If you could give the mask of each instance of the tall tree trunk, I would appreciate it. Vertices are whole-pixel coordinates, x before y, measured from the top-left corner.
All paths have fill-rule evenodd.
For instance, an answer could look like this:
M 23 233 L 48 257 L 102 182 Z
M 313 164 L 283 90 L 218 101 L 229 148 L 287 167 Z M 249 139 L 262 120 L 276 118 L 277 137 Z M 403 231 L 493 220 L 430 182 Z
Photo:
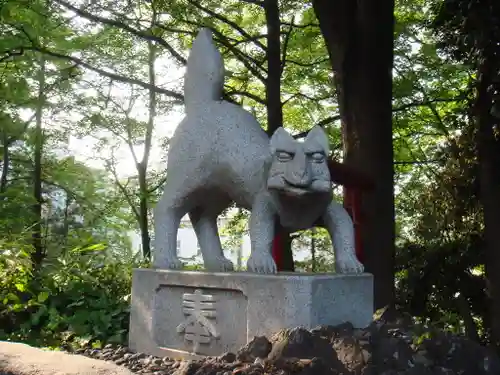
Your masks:
M 148 202 L 149 194 L 147 182 L 147 170 L 149 158 L 151 150 L 152 140 L 152 136 L 156 114 L 156 106 L 157 102 L 155 90 L 149 89 L 148 122 L 146 130 L 144 150 L 143 157 L 137 166 L 139 181 L 139 192 L 140 196 L 139 211 L 139 222 L 141 233 L 142 250 L 144 259 L 150 259 L 151 255 L 149 228 L 149 208 Z M 150 87 L 155 87 L 156 79 L 155 75 L 156 49 L 154 42 L 148 40 L 148 71 Z M 153 3 L 152 4 L 151 29 L 152 31 L 157 18 L 157 13 Z
M 500 171 L 498 167 L 500 163 L 500 141 L 495 134 L 496 121 L 491 114 L 491 109 L 493 98 L 489 87 L 493 80 L 492 70 L 488 65 L 492 64 L 487 61 L 479 67 L 479 78 L 476 101 L 474 109 L 478 130 L 478 149 L 480 192 L 480 197 L 483 209 L 484 221 L 484 233 L 486 252 L 486 258 L 485 267 L 490 303 L 491 330 L 490 334 L 492 343 L 500 349 L 500 271 L 500 243 L 497 236 L 500 231 Z
M 33 193 L 35 202 L 33 205 L 33 222 L 32 231 L 33 251 L 31 257 L 34 268 L 39 269 L 45 256 L 42 240 L 42 164 L 43 142 L 44 144 L 42 123 L 43 117 L 43 109 L 45 101 L 45 96 L 44 92 L 45 86 L 45 58 L 42 54 L 40 58 L 40 65 L 38 73 L 38 99 L 35 117 L 35 133 L 34 156 L 33 189 Z
M 373 189 L 364 195 L 360 209 L 363 218 L 362 236 L 365 253 L 365 269 L 374 275 L 375 308 L 381 308 L 394 302 L 394 268 L 395 236 L 393 178 L 392 111 L 392 77 L 394 14 L 394 0 L 381 0 L 376 2 L 369 0 L 313 0 L 313 5 L 329 54 L 334 74 L 343 129 L 345 163 L 362 172 L 376 183 Z
M 268 70 L 266 86 L 267 118 L 267 133 L 271 136 L 275 130 L 283 125 L 283 117 L 281 97 L 281 51 L 280 28 L 280 15 L 279 11 L 278 0 L 265 0 L 264 3 L 267 31 L 267 56 Z
M 64 251 L 67 249 L 68 240 L 69 232 L 69 222 L 70 208 L 72 201 L 72 199 L 70 198 L 68 193 L 66 191 L 66 195 L 64 211 L 63 226 L 63 230 L 61 236 L 61 246 Z
M 263 4 L 266 19 L 267 33 L 267 55 L 268 71 L 266 85 L 267 125 L 267 133 L 270 137 L 279 127 L 283 126 L 283 107 L 281 99 L 281 81 L 282 71 L 281 50 L 280 27 L 281 24 L 278 0 L 265 0 Z M 280 235 L 283 248 L 283 264 L 282 271 L 294 271 L 294 266 L 293 255 L 291 247 L 292 242 L 289 233 L 284 230 L 277 219 L 275 227 L 275 235 Z
M 3 199 L 5 193 L 7 189 L 7 180 L 10 167 L 10 150 L 9 148 L 10 144 L 10 140 L 6 133 L 7 132 L 3 132 L 3 148 L 2 167 L 2 171 L 0 179 L 0 195 L 1 195 L 0 199 Z
M 143 257 L 146 259 L 150 259 L 151 253 L 150 244 L 148 212 L 148 190 L 146 176 L 146 169 L 141 162 L 137 167 L 138 171 L 139 185 L 139 195 L 140 193 L 139 202 L 139 223 L 141 234 L 141 240 Z

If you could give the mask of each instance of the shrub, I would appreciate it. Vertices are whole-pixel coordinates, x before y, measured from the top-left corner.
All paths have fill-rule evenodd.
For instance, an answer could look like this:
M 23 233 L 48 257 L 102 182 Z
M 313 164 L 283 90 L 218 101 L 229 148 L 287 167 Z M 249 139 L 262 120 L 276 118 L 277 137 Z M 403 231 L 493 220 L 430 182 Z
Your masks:
M 0 247 L 0 328 L 0 339 L 26 342 L 32 345 L 54 347 L 79 347 L 88 346 L 99 347 L 108 343 L 123 344 L 127 341 L 129 318 L 129 303 L 131 288 L 131 269 L 136 266 L 145 266 L 133 261 L 124 262 L 112 259 L 94 246 L 89 248 L 72 251 L 46 264 L 38 275 L 32 275 L 29 253 L 23 249 L 13 250 L 4 250 L 6 246 Z

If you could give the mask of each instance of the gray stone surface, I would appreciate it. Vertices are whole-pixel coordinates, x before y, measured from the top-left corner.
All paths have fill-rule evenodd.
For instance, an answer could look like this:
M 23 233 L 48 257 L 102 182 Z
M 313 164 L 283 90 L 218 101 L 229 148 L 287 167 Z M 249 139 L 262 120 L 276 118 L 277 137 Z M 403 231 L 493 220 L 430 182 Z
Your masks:
M 355 256 L 353 226 L 351 219 L 343 207 L 333 200 L 330 176 L 326 161 L 329 151 L 328 137 L 320 127 L 313 128 L 303 142 L 296 141 L 283 128 L 279 128 L 270 139 L 253 116 L 241 107 L 221 99 L 224 79 L 224 68 L 221 55 L 215 47 L 209 30 L 202 29 L 194 42 L 188 59 L 184 90 L 186 115 L 177 128 L 170 142 L 167 169 L 168 175 L 163 194 L 154 211 L 155 236 L 153 263 L 155 268 L 179 269 L 183 266 L 176 253 L 176 237 L 181 218 L 188 213 L 197 236 L 206 269 L 212 271 L 233 271 L 233 265 L 223 254 L 217 228 L 217 216 L 234 201 L 238 206 L 252 210 L 250 224 L 251 254 L 246 265 L 249 271 L 263 273 L 276 273 L 276 265 L 271 255 L 271 247 L 274 236 L 274 221 L 277 216 L 286 230 L 295 231 L 312 227 L 318 220 L 322 221 L 332 237 L 335 253 L 337 272 L 351 273 L 361 273 L 364 269 Z
M 6 342 L 0 341 L 0 374 L 7 375 L 133 375 L 134 373 L 123 367 L 117 365 L 111 362 L 88 358 L 63 352 L 46 350 L 26 345 L 22 343 Z
M 133 275 L 129 347 L 134 350 L 162 357 L 167 356 L 195 359 L 197 355 L 220 355 L 228 351 L 235 352 L 255 336 L 272 334 L 282 329 L 301 326 L 309 329 L 319 325 L 334 325 L 349 321 L 356 327 L 364 328 L 372 321 L 373 309 L 373 277 L 369 274 L 314 274 L 282 273 L 275 275 L 263 275 L 246 272 L 214 273 L 205 272 L 143 269 L 135 269 Z

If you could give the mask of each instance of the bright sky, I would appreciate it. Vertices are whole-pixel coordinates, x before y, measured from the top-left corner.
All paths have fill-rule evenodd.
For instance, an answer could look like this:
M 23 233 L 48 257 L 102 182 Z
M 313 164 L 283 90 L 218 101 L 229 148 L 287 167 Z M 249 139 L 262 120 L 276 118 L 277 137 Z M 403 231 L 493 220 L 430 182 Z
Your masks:
M 183 117 L 183 106 L 176 106 L 174 109 L 166 113 L 161 113 L 156 116 L 155 123 L 150 165 L 154 169 L 167 167 L 161 162 L 166 155 L 165 150 L 162 150 L 159 143 L 160 138 L 171 136 L 176 127 Z M 80 160 L 92 167 L 99 168 L 104 168 L 104 158 L 111 158 L 111 150 L 108 149 L 98 148 L 98 140 L 94 137 L 88 136 L 82 139 L 71 136 L 69 141 L 69 150 Z M 157 78 L 157 86 L 173 89 L 181 93 L 182 91 L 184 69 L 177 68 L 170 62 L 168 58 L 160 57 L 156 64 Z M 131 151 L 127 145 L 122 142 L 120 146 L 114 153 L 117 163 L 117 171 L 120 176 L 124 177 L 136 174 L 135 168 L 130 167 L 134 165 L 134 161 Z M 147 121 L 148 115 L 148 103 L 144 98 L 140 98 L 135 102 L 131 116 L 138 120 Z M 124 90 L 119 87 L 114 87 L 111 92 L 114 98 L 127 100 L 128 90 Z M 143 145 L 135 145 L 134 150 L 138 158 L 141 159 L 144 151 Z M 91 72 L 87 72 L 84 77 L 85 80 L 91 81 L 96 78 L 96 74 Z M 163 95 L 158 93 L 156 101 L 160 104 L 168 99 Z M 110 135 L 103 131 L 102 135 Z M 99 152 L 99 158 L 97 158 L 96 152 Z M 75 116 L 75 121 L 79 118 Z
M 162 150 L 159 143 L 160 139 L 171 135 L 183 116 L 183 107 L 179 106 L 166 113 L 160 113 L 159 108 L 169 99 L 161 94 L 157 94 L 157 110 L 153 138 L 153 145 L 150 156 L 150 169 L 165 168 L 166 166 L 162 161 L 166 156 L 166 152 Z M 104 168 L 104 160 L 111 158 L 111 150 L 98 146 L 98 138 L 103 136 L 117 139 L 109 133 L 103 132 L 82 138 L 71 135 L 69 139 L 69 151 L 79 160 L 94 168 Z M 184 69 L 175 66 L 168 55 L 157 56 L 155 67 L 156 73 L 155 81 L 157 86 L 177 91 L 182 93 Z M 125 177 L 137 174 L 134 165 L 134 159 L 128 146 L 121 141 L 121 145 L 113 152 L 117 163 L 116 167 L 119 177 Z M 68 11 L 67 15 L 71 22 L 72 27 L 83 32 L 94 30 L 98 32 L 102 27 L 76 15 L 72 11 Z M 148 116 L 148 105 L 147 96 L 136 101 L 130 114 L 134 119 L 147 122 Z M 130 86 L 116 82 L 111 91 L 114 100 L 128 102 Z M 86 70 L 82 78 L 86 82 L 101 82 L 102 77 L 93 72 Z M 65 118 L 71 122 L 76 122 L 81 118 L 81 114 L 75 113 L 66 113 Z M 134 150 L 138 159 L 143 157 L 143 145 L 135 145 Z M 146 47 L 146 43 L 142 41 L 136 45 L 138 50 Z M 95 94 L 95 90 L 83 90 L 90 94 Z M 72 3 L 77 5 L 81 2 L 78 0 Z M 141 18 L 145 16 L 145 12 L 140 14 Z M 107 70 L 106 67 L 98 66 L 99 68 Z M 112 15 L 100 14 L 107 17 Z

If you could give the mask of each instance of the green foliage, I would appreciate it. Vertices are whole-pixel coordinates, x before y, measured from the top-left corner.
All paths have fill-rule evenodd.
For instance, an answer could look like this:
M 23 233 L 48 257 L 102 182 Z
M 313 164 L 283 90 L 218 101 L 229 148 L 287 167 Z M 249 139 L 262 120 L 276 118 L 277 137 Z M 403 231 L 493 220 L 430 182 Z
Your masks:
M 0 320 L 4 329 L 0 333 L 0 339 L 4 339 L 28 342 L 35 345 L 76 347 L 89 346 L 98 347 L 107 343 L 118 344 L 125 344 L 127 340 L 131 283 L 131 268 L 140 264 L 125 263 L 109 258 L 103 251 L 103 246 L 97 245 L 75 249 L 68 254 L 60 257 L 52 264 L 42 271 L 36 278 L 32 278 L 29 253 L 21 249 L 15 251 L 5 249 L 13 244 L 3 244 L 0 259 Z

